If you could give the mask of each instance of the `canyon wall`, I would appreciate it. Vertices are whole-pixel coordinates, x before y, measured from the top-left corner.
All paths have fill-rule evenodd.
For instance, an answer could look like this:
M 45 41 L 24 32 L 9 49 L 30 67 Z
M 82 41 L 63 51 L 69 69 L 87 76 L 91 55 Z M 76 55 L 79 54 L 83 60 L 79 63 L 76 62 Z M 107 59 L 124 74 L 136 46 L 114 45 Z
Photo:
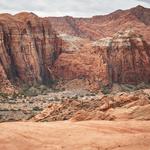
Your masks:
M 49 21 L 45 19 L 40 18 L 32 13 L 21 13 L 14 16 L 7 14 L 1 14 L 0 17 L 0 65 L 1 71 L 0 80 L 5 81 L 7 79 L 12 83 L 25 83 L 30 85 L 40 83 L 48 84 L 52 80 L 51 67 L 57 57 L 61 52 L 61 40 L 57 36 L 54 30 L 53 30 Z
M 99 56 L 103 58 L 103 60 L 107 65 L 108 74 L 110 83 L 135 84 L 137 84 L 141 82 L 150 83 L 150 46 L 142 37 L 142 36 L 132 30 L 128 30 L 120 32 L 117 33 L 111 38 L 102 39 L 94 43 L 94 48 L 95 48 L 94 52 L 98 54 Z
M 57 30 L 57 32 L 61 34 L 64 33 L 71 35 L 89 39 L 93 40 L 97 40 L 101 38 L 105 38 L 109 36 L 111 36 L 111 37 L 117 32 L 121 30 L 125 30 L 128 28 L 132 28 L 143 36 L 148 43 L 150 40 L 150 32 L 148 32 L 150 29 L 150 10 L 149 8 L 145 8 L 141 6 L 137 6 L 128 10 L 118 10 L 110 14 L 106 15 L 100 15 L 94 16 L 90 18 L 75 18 L 70 16 L 60 17 L 51 17 L 47 18 L 51 21 L 52 26 Z
M 144 40 L 142 36 L 133 30 L 129 29 L 127 30 L 118 32 L 111 37 L 101 39 L 93 42 L 85 40 L 81 40 L 83 45 L 80 44 L 81 39 L 75 39 L 74 37 L 70 38 L 70 42 L 66 41 L 67 43 L 70 43 L 70 47 L 66 48 L 70 50 L 74 42 L 80 51 L 77 51 L 77 48 L 71 51 L 63 51 L 59 57 L 55 62 L 52 68 L 54 75 L 59 79 L 71 80 L 78 79 L 84 80 L 87 84 L 95 88 L 99 88 L 103 85 L 111 87 L 113 83 L 124 84 L 138 84 L 142 82 L 150 83 L 150 45 Z
M 101 83 L 105 85 L 111 85 L 114 83 L 118 83 L 137 84 L 141 82 L 150 83 L 150 72 L 149 68 L 150 64 L 150 42 L 150 9 L 139 6 L 127 10 L 118 10 L 110 14 L 101 16 L 94 16 L 90 18 L 75 18 L 70 16 L 60 17 L 48 17 L 52 25 L 55 29 L 61 36 L 67 44 L 66 43 L 67 47 L 65 47 L 63 52 L 56 61 L 53 67 L 53 71 L 55 75 L 58 79 L 72 80 L 76 79 L 80 79 L 92 86 L 95 84 L 98 88 Z
M 67 16 L 65 17 L 51 17 L 41 18 L 32 13 L 27 13 L 25 12 L 14 15 L 6 14 L 0 14 L 0 87 L 0 91 L 11 91 L 13 85 L 19 86 L 25 83 L 29 85 L 42 84 L 52 85 L 53 80 L 63 81 L 82 80 L 81 86 L 84 84 L 88 85 L 90 89 L 94 88 L 98 89 L 103 85 L 111 87 L 113 83 L 126 84 L 137 84 L 141 82 L 150 83 L 150 31 L 150 9 L 139 6 L 128 10 L 119 10 L 107 15 L 101 16 L 95 16 L 91 18 L 75 18 Z

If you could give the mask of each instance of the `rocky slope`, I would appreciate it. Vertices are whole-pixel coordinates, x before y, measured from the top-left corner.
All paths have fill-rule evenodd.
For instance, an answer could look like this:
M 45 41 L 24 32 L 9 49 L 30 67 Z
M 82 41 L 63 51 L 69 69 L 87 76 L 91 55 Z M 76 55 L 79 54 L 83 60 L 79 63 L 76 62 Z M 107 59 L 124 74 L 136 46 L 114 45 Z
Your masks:
M 137 7 L 127 10 L 119 10 L 107 15 L 101 16 L 95 16 L 91 18 L 74 18 L 69 16 L 63 17 L 48 17 L 51 22 L 53 27 L 60 33 L 64 33 L 85 38 L 89 38 L 93 40 L 95 40 L 106 37 L 111 36 L 120 30 L 124 30 L 130 27 L 131 27 L 136 31 L 137 31 L 144 36 L 148 43 L 150 40 L 150 33 L 146 31 L 150 30 L 150 10 L 149 8 L 145 8 L 141 6 L 137 6 Z
M 148 89 L 144 89 L 146 90 L 141 90 L 128 93 L 129 92 L 118 92 L 117 94 L 103 95 L 99 94 L 98 96 L 94 98 L 89 100 L 85 98 L 85 99 L 80 98 L 78 99 L 67 99 L 60 102 L 51 103 L 49 106 L 40 113 L 31 119 L 31 121 L 52 121 L 69 120 L 73 121 L 94 120 L 150 120 L 150 90 Z
M 61 41 L 53 30 L 49 21 L 45 19 L 40 18 L 34 14 L 30 13 L 21 13 L 14 16 L 7 14 L 1 14 L 0 17 L 0 69 L 1 73 L 0 76 L 1 84 L 1 88 L 3 88 L 7 79 L 9 83 L 7 84 L 16 83 L 24 83 L 29 84 L 44 83 L 48 83 L 51 81 L 52 77 L 51 71 L 51 67 L 57 57 L 61 51 Z

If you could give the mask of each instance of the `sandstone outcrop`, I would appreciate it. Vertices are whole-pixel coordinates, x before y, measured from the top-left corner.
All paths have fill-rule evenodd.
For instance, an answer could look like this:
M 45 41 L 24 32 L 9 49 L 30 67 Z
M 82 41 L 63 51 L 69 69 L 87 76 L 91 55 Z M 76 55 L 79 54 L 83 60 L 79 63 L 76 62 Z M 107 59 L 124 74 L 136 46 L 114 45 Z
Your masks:
M 48 107 L 39 114 L 32 118 L 31 121 L 52 121 L 69 120 L 73 121 L 94 120 L 150 120 L 150 99 L 148 94 L 143 90 L 139 91 L 138 91 L 127 93 L 123 92 L 113 95 L 101 96 L 100 94 L 99 98 L 91 100 L 77 100 L 73 99 L 63 100 L 62 102 L 50 104 Z
M 0 17 L 0 72 L 1 70 L 0 80 L 8 79 L 12 84 L 17 83 L 25 83 L 29 84 L 44 83 L 48 83 L 51 81 L 52 77 L 51 71 L 51 67 L 57 57 L 61 51 L 61 40 L 57 36 L 54 30 L 53 30 L 49 21 L 45 19 L 40 18 L 32 13 L 21 13 L 13 16 L 8 14 L 1 14 Z
M 113 38 L 102 39 L 94 43 L 95 47 L 94 53 L 96 53 L 100 55 L 107 66 L 108 72 L 109 81 L 112 83 L 121 83 L 136 84 L 143 81 L 143 82 L 150 83 L 150 45 L 142 38 L 143 37 L 132 30 L 131 29 L 121 32 L 119 32 L 112 37 Z

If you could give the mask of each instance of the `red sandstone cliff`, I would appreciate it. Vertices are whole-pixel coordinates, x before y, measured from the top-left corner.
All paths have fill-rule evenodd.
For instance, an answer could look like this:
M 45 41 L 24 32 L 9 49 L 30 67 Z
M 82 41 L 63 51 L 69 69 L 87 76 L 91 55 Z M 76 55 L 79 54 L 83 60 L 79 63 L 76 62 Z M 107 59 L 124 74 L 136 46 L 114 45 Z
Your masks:
M 127 10 L 119 10 L 107 15 L 99 16 L 95 16 L 91 18 L 75 18 L 67 16 L 65 17 L 49 17 L 49 21 L 50 20 L 53 27 L 60 33 L 64 33 L 85 38 L 89 38 L 93 40 L 95 40 L 106 37 L 111 36 L 117 32 L 121 30 L 125 30 L 130 27 L 137 31 L 142 35 L 143 35 L 147 42 L 149 42 L 150 40 L 150 30 L 150 10 L 149 8 L 145 8 L 141 6 L 137 6 L 137 7 Z
M 112 85 L 112 83 L 127 83 L 136 84 L 140 82 L 150 82 L 150 48 L 149 44 L 150 36 L 150 9 L 138 6 L 129 10 L 119 10 L 108 15 L 102 16 L 95 16 L 91 18 L 56 17 L 40 18 L 32 13 L 21 13 L 16 15 L 2 14 L 0 16 L 0 90 L 4 91 L 6 89 L 11 90 L 7 87 L 11 87 L 20 83 L 34 84 L 39 83 L 46 84 L 50 84 L 54 76 L 54 78 L 70 81 L 76 79 L 81 79 L 86 84 L 95 88 L 99 88 L 101 84 L 106 85 Z
M 55 62 L 52 70 L 56 77 L 59 79 L 71 80 L 78 79 L 84 80 L 88 85 L 93 86 L 98 88 L 102 85 L 110 85 L 110 86 L 114 83 L 118 83 L 137 84 L 143 82 L 150 83 L 150 45 L 144 40 L 142 36 L 138 34 L 131 29 L 116 33 L 113 37 L 101 39 L 97 41 L 93 42 L 88 41 L 82 39 L 82 45 L 80 45 L 80 38 L 75 38 L 70 36 L 70 42 L 66 37 L 66 42 L 71 44 L 67 49 L 71 49 L 70 48 L 75 41 L 78 48 L 78 52 L 75 48 L 74 51 L 63 51 L 59 58 Z
M 128 30 L 116 33 L 112 38 L 102 39 L 94 43 L 97 50 L 93 51 L 98 54 L 99 54 L 107 65 L 109 80 L 113 83 L 121 83 L 136 84 L 143 81 L 144 82 L 149 83 L 150 81 L 150 45 L 144 40 L 142 36 L 133 31 L 133 30 L 130 29 Z
M 40 18 L 32 13 L 21 13 L 14 16 L 7 14 L 1 14 L 0 17 L 0 72 L 1 70 L 0 80 L 4 80 L 8 79 L 10 82 L 14 83 L 18 81 L 22 83 L 34 84 L 39 83 L 46 83 L 50 82 L 51 78 L 51 67 L 54 61 L 57 57 L 61 50 L 61 41 L 51 27 L 51 25 L 48 20 Z

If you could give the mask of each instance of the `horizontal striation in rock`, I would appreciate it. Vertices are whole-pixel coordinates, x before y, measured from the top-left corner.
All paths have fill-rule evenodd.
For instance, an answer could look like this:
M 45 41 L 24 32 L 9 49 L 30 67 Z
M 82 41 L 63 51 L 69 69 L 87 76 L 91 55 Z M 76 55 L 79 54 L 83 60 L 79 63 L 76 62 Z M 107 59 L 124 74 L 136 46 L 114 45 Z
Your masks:
M 45 19 L 40 18 L 32 13 L 21 13 L 14 16 L 8 14 L 4 14 L 0 15 L 0 63 L 1 67 L 4 71 L 5 77 L 12 82 L 20 81 L 22 83 L 32 84 L 41 83 L 49 83 L 52 78 L 51 71 L 51 67 L 57 57 L 61 51 L 61 40 L 57 36 L 54 30 L 53 30 L 49 21 Z

